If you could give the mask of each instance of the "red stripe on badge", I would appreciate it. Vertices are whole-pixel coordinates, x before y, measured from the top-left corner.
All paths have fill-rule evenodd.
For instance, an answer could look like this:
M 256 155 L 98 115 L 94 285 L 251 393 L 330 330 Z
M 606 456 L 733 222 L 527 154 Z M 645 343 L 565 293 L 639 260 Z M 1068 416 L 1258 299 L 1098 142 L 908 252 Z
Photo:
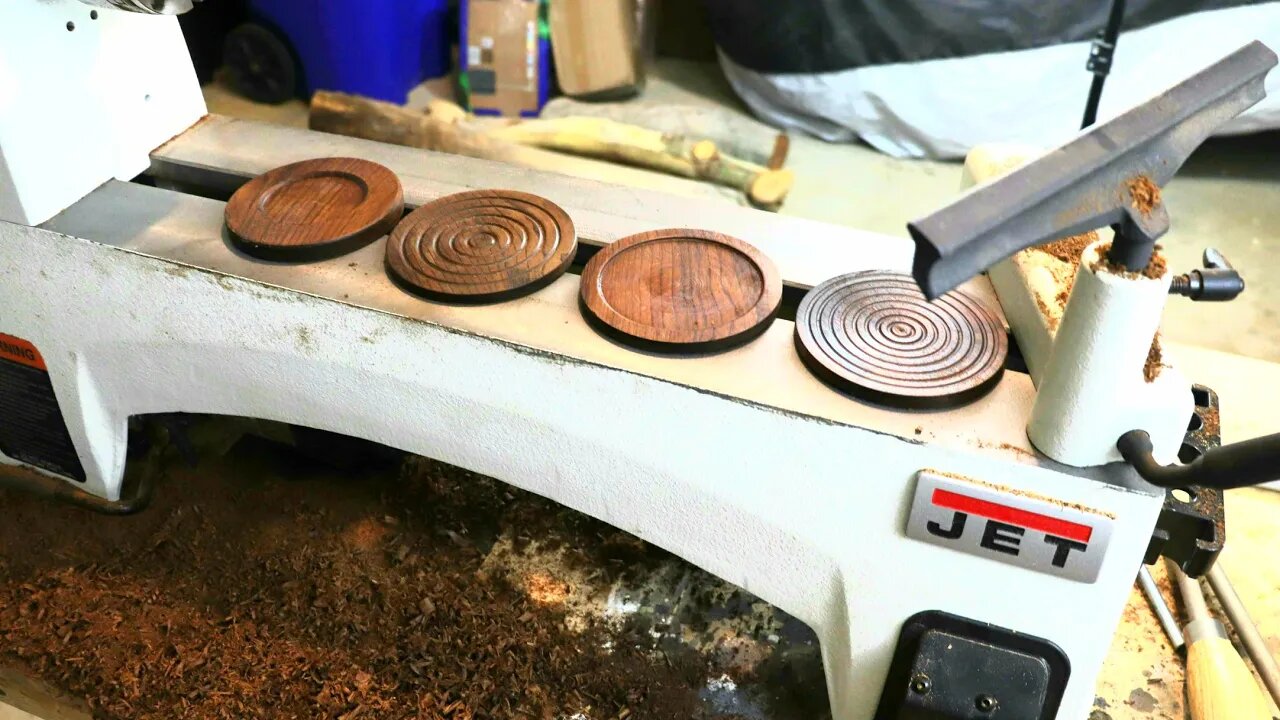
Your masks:
M 934 489 L 932 496 L 932 505 L 984 517 L 1001 522 L 1036 530 L 1048 534 L 1081 542 L 1088 543 L 1091 537 L 1093 528 L 1087 525 L 1069 521 L 1034 512 L 979 499 L 942 489 Z

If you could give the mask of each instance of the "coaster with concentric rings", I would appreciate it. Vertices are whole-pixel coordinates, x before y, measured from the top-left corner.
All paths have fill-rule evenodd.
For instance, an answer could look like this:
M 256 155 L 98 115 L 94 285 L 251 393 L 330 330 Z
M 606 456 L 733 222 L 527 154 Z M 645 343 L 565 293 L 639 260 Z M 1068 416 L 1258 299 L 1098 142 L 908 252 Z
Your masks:
M 885 271 L 866 271 L 835 277 L 814 287 L 797 307 L 795 346 L 805 365 L 824 382 L 855 397 L 900 408 L 948 408 L 968 403 L 987 393 L 1000 380 L 1008 350 L 1008 339 L 1000 320 L 980 302 L 962 291 L 952 291 L 932 302 L 927 301 L 910 275 Z
M 391 233 L 386 248 L 386 264 L 395 278 L 427 298 L 456 302 L 495 302 L 530 293 L 548 284 L 565 272 L 575 256 L 577 241 L 573 222 L 564 210 L 547 199 L 531 194 L 507 190 L 476 190 L 444 196 L 419 207 L 404 218 Z

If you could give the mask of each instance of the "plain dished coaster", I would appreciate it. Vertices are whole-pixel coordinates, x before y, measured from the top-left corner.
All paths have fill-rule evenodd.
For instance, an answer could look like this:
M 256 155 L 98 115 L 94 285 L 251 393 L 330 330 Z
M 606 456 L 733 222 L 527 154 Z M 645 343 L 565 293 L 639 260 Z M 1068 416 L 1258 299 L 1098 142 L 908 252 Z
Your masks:
M 398 177 L 391 170 L 377 163 L 355 158 L 324 158 L 303 161 L 279 167 L 258 176 L 237 190 L 226 206 L 225 219 L 235 245 L 247 254 L 265 259 L 287 261 L 314 261 L 346 254 L 388 233 L 403 214 L 403 191 Z
M 580 296 L 584 315 L 598 330 L 626 344 L 650 351 L 674 353 L 697 353 L 727 349 L 744 343 L 764 332 L 775 315 L 782 298 L 782 282 L 775 265 L 756 248 L 736 238 L 710 231 L 691 229 L 672 229 L 647 232 L 619 239 L 598 252 L 583 269 Z

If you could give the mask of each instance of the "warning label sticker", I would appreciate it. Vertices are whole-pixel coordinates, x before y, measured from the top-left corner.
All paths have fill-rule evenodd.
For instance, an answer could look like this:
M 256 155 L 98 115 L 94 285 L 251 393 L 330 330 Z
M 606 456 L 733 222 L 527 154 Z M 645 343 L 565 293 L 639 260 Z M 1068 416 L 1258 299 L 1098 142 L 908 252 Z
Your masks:
M 69 435 L 43 358 L 35 346 L 26 340 L 0 333 L 0 452 L 13 459 L 81 482 L 85 481 L 84 471 Z

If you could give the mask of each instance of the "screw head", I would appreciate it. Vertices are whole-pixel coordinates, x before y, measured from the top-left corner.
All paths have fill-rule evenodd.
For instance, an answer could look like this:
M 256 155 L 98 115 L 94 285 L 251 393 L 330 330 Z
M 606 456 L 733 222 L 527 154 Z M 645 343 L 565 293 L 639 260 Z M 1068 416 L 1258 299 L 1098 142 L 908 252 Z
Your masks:
M 994 710 L 998 704 L 996 699 L 989 695 L 984 694 L 978 696 L 975 700 L 975 706 L 979 711 L 986 712 L 990 712 Z
M 918 674 L 911 679 L 910 688 L 914 693 L 922 695 L 927 693 L 931 690 L 932 684 L 930 679 L 925 674 Z

